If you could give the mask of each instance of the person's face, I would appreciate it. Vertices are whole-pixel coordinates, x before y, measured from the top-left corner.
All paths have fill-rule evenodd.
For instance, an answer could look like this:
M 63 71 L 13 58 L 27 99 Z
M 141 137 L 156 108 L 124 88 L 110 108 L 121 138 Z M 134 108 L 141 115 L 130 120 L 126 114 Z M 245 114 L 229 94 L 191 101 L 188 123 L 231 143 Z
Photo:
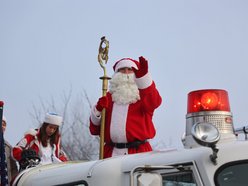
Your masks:
M 46 132 L 47 136 L 51 136 L 55 133 L 58 128 L 58 126 L 57 125 L 49 124 L 48 124 L 46 128 Z
M 122 73 L 125 74 L 129 74 L 134 73 L 132 69 L 133 68 L 124 67 L 122 68 L 121 68 L 117 71 Z
M 6 128 L 6 122 L 4 121 L 2 121 L 2 128 L 3 134 L 5 132 Z

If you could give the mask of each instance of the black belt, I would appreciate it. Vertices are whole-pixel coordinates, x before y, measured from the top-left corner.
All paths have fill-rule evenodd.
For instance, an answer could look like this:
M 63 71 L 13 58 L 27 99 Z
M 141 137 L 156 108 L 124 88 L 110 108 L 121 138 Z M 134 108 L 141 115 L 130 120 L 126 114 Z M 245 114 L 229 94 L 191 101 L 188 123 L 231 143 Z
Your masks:
M 137 140 L 137 141 L 125 143 L 115 143 L 111 142 L 109 145 L 113 147 L 115 147 L 119 149 L 128 148 L 137 148 L 142 144 L 146 143 L 147 141 L 148 140 L 140 141 Z

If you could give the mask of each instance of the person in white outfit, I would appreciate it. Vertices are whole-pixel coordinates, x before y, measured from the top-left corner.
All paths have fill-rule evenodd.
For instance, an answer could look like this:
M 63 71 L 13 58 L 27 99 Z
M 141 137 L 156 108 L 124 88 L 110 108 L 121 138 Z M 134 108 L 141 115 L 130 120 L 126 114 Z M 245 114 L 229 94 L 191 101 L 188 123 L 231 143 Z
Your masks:
M 32 129 L 25 133 L 24 138 L 20 140 L 17 144 L 13 149 L 13 155 L 16 160 L 20 162 L 23 157 L 22 156 L 22 151 L 30 149 L 34 150 L 39 157 L 40 159 L 40 164 L 44 164 L 55 163 L 65 161 L 69 160 L 68 159 L 65 153 L 61 150 L 60 145 L 60 141 L 61 137 L 59 132 L 59 128 L 62 124 L 62 122 L 63 118 L 60 116 L 54 113 L 47 113 L 45 116 L 44 121 L 39 129 Z

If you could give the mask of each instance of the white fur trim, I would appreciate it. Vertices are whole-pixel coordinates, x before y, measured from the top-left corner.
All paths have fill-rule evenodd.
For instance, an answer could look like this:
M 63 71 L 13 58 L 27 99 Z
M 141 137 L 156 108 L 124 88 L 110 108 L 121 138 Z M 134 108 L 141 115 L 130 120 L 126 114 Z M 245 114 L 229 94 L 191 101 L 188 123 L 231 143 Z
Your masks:
M 60 116 L 54 113 L 47 113 L 45 116 L 44 122 L 47 123 L 59 126 L 63 125 L 62 124 L 63 118 Z
M 126 59 L 120 61 L 116 64 L 115 71 L 116 72 L 118 72 L 118 70 L 125 67 L 129 68 L 133 68 L 132 67 L 138 70 L 138 68 L 134 61 Z
M 93 124 L 97 126 L 99 126 L 101 122 L 100 122 L 101 120 L 101 116 L 99 111 L 97 111 L 97 110 L 94 106 L 93 109 L 92 108 L 90 118 Z
M 26 148 L 27 144 L 27 139 L 26 138 L 22 138 L 18 143 L 17 145 L 19 149 L 21 147 L 22 148 Z
M 117 156 L 123 155 L 127 155 L 128 153 L 128 149 L 126 148 L 123 149 L 113 148 L 112 155 L 112 157 Z
M 144 89 L 149 87 L 152 83 L 152 78 L 150 74 L 148 72 L 146 75 L 140 78 L 135 78 L 135 81 L 139 89 Z
M 121 105 L 119 104 L 114 103 L 113 106 L 111 122 L 110 129 L 111 140 L 115 143 L 125 143 L 127 142 L 126 133 L 126 124 L 127 116 L 129 105 L 130 104 L 123 105 L 122 103 Z
M 36 136 L 36 135 L 38 131 L 34 129 L 30 129 L 24 133 L 24 135 L 31 134 L 29 135 L 35 136 Z
M 28 145 L 27 147 L 27 143 L 24 147 L 22 147 L 26 149 L 32 146 L 34 145 L 32 144 L 36 144 L 39 148 L 39 142 L 37 136 L 38 131 L 35 129 L 28 129 L 30 130 L 26 131 L 24 135 L 25 135 L 25 136 L 29 134 L 30 135 L 34 136 L 35 139 L 31 141 Z M 25 142 L 26 138 L 24 138 L 20 141 L 24 140 Z

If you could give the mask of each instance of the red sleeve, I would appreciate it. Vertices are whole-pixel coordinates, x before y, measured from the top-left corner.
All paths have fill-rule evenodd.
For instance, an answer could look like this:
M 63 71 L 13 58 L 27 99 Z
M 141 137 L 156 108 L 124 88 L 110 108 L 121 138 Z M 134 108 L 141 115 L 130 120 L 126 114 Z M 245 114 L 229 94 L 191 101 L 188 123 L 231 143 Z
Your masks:
M 24 148 L 25 149 L 34 139 L 34 136 L 33 136 L 29 134 L 27 134 L 24 138 L 19 141 L 17 145 L 13 147 L 12 152 L 14 158 L 18 161 L 20 161 L 22 152 Z
M 64 162 L 69 160 L 67 158 L 67 157 L 63 155 L 60 155 L 59 159 Z
M 157 89 L 156 88 L 154 81 L 148 88 L 144 89 L 139 89 L 142 103 L 143 107 L 147 112 L 151 112 L 153 113 L 155 109 L 159 107 L 161 105 L 162 101 L 162 99 Z
M 14 158 L 18 161 L 20 161 L 21 157 L 21 154 L 23 150 L 21 149 L 23 148 L 17 147 L 13 147 L 12 151 L 13 155 Z
M 62 161 L 64 162 L 69 160 L 68 156 L 66 154 L 63 150 L 62 151 L 60 147 L 59 156 L 58 158 Z

